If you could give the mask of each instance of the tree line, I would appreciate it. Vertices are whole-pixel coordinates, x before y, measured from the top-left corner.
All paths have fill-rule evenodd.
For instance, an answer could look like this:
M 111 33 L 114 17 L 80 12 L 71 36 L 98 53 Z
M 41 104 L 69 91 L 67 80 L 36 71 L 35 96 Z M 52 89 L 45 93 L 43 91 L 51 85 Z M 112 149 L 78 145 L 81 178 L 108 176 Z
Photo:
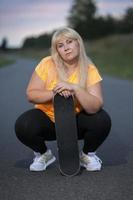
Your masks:
M 120 19 L 112 16 L 111 15 L 103 16 L 99 16 L 97 13 L 98 9 L 95 0 L 74 0 L 73 4 L 70 10 L 67 20 L 67 24 L 68 26 L 73 28 L 82 36 L 84 40 L 91 40 L 101 38 L 109 35 L 116 34 L 123 34 L 132 33 L 133 31 L 133 9 L 132 7 L 127 9 L 124 14 Z M 51 39 L 52 36 L 54 31 L 50 33 L 44 33 L 44 34 L 37 37 L 31 37 L 27 38 L 24 40 L 22 48 L 48 48 L 50 47 Z
M 117 34 L 122 34 L 129 33 L 133 32 L 133 8 L 128 8 L 125 13 L 121 18 L 121 19 L 116 18 L 110 15 L 104 16 L 98 16 L 97 14 L 98 8 L 97 10 L 96 2 L 93 0 L 75 0 L 73 5 L 70 11 L 70 16 L 68 17 L 68 21 L 69 25 L 75 29 L 80 33 L 83 38 L 88 40 L 100 38 L 108 35 Z

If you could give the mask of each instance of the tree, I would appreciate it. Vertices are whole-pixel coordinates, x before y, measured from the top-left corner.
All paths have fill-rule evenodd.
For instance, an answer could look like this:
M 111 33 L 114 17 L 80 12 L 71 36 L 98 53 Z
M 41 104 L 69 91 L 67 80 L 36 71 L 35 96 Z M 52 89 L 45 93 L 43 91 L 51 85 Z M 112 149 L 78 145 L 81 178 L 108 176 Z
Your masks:
M 70 11 L 70 16 L 68 18 L 68 22 L 69 26 L 73 28 L 79 32 L 81 36 L 85 39 L 91 38 L 94 33 L 95 28 L 94 26 L 96 10 L 97 10 L 95 1 L 93 0 L 75 0 L 73 5 Z
M 116 33 L 116 20 L 110 15 L 105 16 L 107 17 L 98 17 L 97 20 L 97 27 L 96 25 L 97 31 L 96 31 L 97 33 L 97 37 L 102 37 L 112 34 Z
M 1 47 L 0 47 L 2 51 L 6 51 L 7 49 L 7 39 L 5 38 L 3 38 L 1 45 Z
M 123 29 L 125 30 L 122 30 L 126 33 L 130 33 L 133 32 L 133 8 L 128 8 L 126 11 L 126 13 L 123 19 Z
M 38 49 L 36 48 L 40 49 L 41 48 L 46 49 L 50 47 L 51 39 L 51 34 L 46 34 L 46 33 L 44 34 L 39 36 L 35 38 L 35 37 L 26 38 L 24 41 L 22 49 L 23 48 L 34 48 Z
M 70 11 L 70 15 L 68 18 L 68 25 L 76 30 L 83 38 L 84 39 L 94 39 L 102 37 L 116 33 L 121 33 L 119 34 L 128 33 L 132 33 L 133 31 L 133 8 L 128 8 L 122 18 L 120 19 L 115 18 L 110 15 L 105 16 L 105 17 L 96 15 L 97 13 L 96 1 L 94 0 L 74 0 L 74 2 Z

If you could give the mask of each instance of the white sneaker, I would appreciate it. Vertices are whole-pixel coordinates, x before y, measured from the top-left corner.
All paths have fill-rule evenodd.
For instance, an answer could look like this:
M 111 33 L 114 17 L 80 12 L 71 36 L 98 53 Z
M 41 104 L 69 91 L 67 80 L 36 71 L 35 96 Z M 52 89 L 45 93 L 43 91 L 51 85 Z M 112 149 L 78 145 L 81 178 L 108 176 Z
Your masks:
M 97 157 L 95 153 L 90 153 L 86 154 L 82 152 L 81 151 L 80 158 L 80 165 L 86 168 L 87 171 L 97 171 L 101 170 L 102 162 L 100 158 Z
M 32 164 L 30 166 L 30 171 L 41 171 L 46 170 L 46 167 L 51 164 L 56 160 L 55 156 L 52 154 L 51 150 L 47 150 L 44 154 L 40 155 L 42 154 L 34 152 L 35 157 Z

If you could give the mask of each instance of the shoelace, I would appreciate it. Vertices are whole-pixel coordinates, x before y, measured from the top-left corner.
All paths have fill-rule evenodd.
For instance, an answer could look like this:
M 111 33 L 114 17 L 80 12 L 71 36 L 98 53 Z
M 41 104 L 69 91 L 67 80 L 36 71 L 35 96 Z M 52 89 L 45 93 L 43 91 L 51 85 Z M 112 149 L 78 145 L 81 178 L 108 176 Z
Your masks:
M 41 155 L 43 156 L 36 157 L 32 160 L 34 160 L 34 162 L 38 162 L 39 161 L 40 162 L 44 162 L 45 161 L 46 163 L 47 155 Z
M 102 160 L 98 157 L 95 155 L 92 157 L 95 158 L 96 161 L 102 164 Z M 83 156 L 83 160 L 86 162 L 90 162 L 89 158 L 87 157 L 89 156 Z
M 47 158 L 48 155 L 44 154 L 45 155 L 42 155 L 39 159 L 40 162 L 46 162 Z
M 88 156 L 83 156 L 85 155 L 81 156 L 81 160 L 84 160 L 82 161 L 87 163 L 91 161 L 89 160 Z

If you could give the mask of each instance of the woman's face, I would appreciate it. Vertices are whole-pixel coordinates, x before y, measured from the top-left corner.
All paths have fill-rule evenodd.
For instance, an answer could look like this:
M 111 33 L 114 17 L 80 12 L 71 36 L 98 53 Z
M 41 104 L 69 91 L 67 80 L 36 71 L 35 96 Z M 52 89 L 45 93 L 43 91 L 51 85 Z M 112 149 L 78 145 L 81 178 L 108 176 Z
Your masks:
M 57 44 L 57 50 L 59 54 L 64 61 L 68 63 L 71 63 L 77 60 L 79 55 L 79 44 L 77 40 L 75 39 L 63 38 L 65 39 L 60 40 Z

